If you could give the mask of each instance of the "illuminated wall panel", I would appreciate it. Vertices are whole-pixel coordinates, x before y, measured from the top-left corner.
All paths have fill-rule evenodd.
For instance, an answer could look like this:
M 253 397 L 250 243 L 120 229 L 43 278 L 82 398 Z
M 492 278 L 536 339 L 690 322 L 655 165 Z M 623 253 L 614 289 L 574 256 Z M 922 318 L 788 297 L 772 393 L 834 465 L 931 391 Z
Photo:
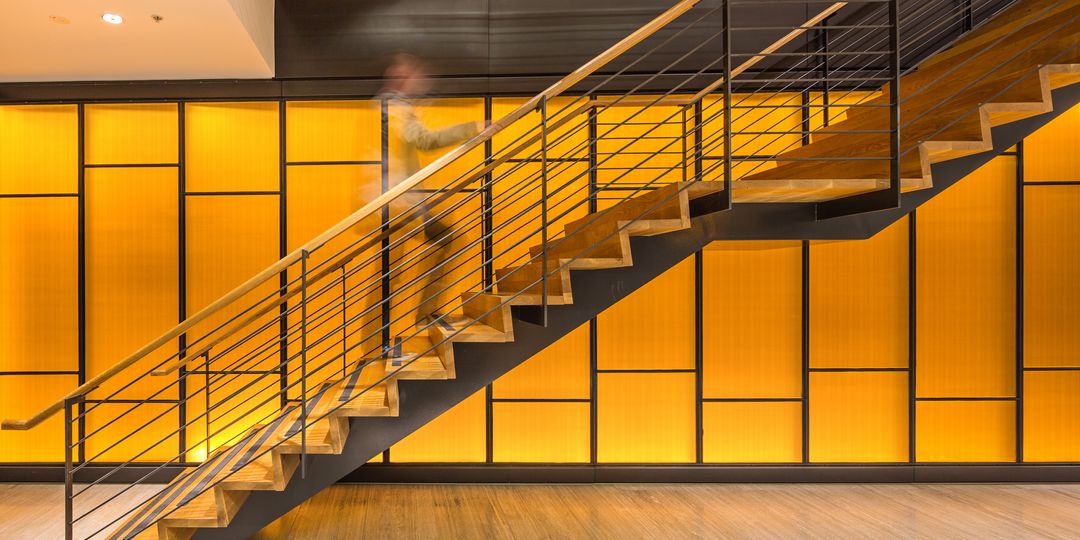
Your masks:
M 458 404 L 391 447 L 390 454 L 392 462 L 483 462 L 486 457 L 486 446 L 485 437 L 486 429 L 485 392 L 481 390 Z
M 351 161 L 376 161 L 380 159 L 380 133 L 381 128 L 380 105 L 378 101 L 290 101 L 286 103 L 286 133 L 287 161 L 294 162 Z
M 547 102 L 548 117 L 547 132 L 549 158 L 578 157 L 586 157 L 588 152 L 588 109 L 582 109 L 588 102 L 588 98 L 578 97 L 558 97 Z M 493 155 L 498 156 L 503 155 L 504 151 L 512 152 L 527 141 L 532 141 L 518 152 L 513 152 L 513 159 L 540 159 L 541 115 L 536 111 L 532 111 L 493 137 Z M 493 120 L 502 118 L 526 102 L 526 98 L 493 98 L 491 116 Z
M 87 309 L 87 373 L 93 376 L 109 368 L 176 325 L 180 317 L 178 300 L 179 248 L 177 173 L 175 168 L 103 168 L 86 170 L 86 281 Z M 137 374 L 146 372 L 179 350 L 163 346 L 102 387 L 99 392 L 108 393 L 129 381 Z M 174 379 L 170 377 L 147 377 L 119 397 L 145 398 L 147 390 L 161 388 Z M 172 385 L 161 397 L 176 398 L 176 386 Z
M 1010 401 L 919 401 L 916 410 L 916 457 L 919 462 L 996 462 L 1011 461 L 1015 459 L 1015 404 Z
M 810 366 L 832 368 L 907 367 L 908 360 L 908 220 L 902 219 L 869 240 L 836 242 L 812 242 L 810 250 Z
M 1014 395 L 1015 347 L 1015 157 L 998 157 L 921 207 L 917 215 L 917 318 L 918 396 L 923 397 L 1005 397 Z
M 89 404 L 86 419 L 86 461 L 102 463 L 133 461 L 158 463 L 180 459 L 179 439 L 177 435 L 179 404 L 142 404 L 131 412 L 136 405 L 121 403 L 101 404 L 91 410 Z M 120 421 L 112 422 L 116 417 L 123 417 Z
M 589 461 L 589 423 L 590 415 L 588 403 L 544 402 L 498 402 L 493 405 L 493 460 L 499 462 L 580 463 Z
M 243 103 L 185 103 L 186 188 L 189 192 L 222 191 L 277 191 L 279 187 L 279 102 L 247 102 Z
M 500 398 L 558 399 L 589 398 L 589 330 L 587 324 L 579 327 L 560 339 L 497 380 L 493 385 L 493 397 Z
M 0 318 L 0 371 L 73 371 L 78 369 L 78 265 L 77 200 L 73 198 L 0 198 Z
M 801 396 L 801 248 L 799 242 L 713 242 L 703 252 L 703 328 L 703 391 L 706 398 L 785 398 Z
M 1024 460 L 1034 462 L 1053 462 L 1080 461 L 1080 371 L 1062 372 L 1029 372 L 1024 375 Z
M 372 184 L 379 185 L 379 165 L 299 165 L 289 167 L 287 173 L 287 247 L 289 251 L 297 249 L 325 230 L 342 220 L 362 205 L 364 200 L 357 195 L 359 187 Z M 357 325 L 351 325 L 349 342 L 354 344 L 365 336 L 379 337 L 378 328 L 373 322 L 379 314 L 368 310 L 382 299 L 377 276 L 381 271 L 378 263 L 370 261 L 378 249 L 372 247 L 357 258 L 353 264 L 365 264 L 346 282 L 349 317 L 358 317 Z M 319 313 L 324 325 L 311 328 L 310 343 L 332 332 L 343 324 L 339 309 L 342 293 L 339 271 L 311 283 L 309 317 Z M 379 228 L 379 216 L 373 216 L 311 254 L 308 268 L 317 273 L 321 262 L 359 240 L 361 236 Z M 336 338 L 325 341 L 309 354 L 309 360 L 316 359 L 314 366 L 323 366 L 316 373 L 316 380 L 338 376 L 345 365 L 339 355 L 343 350 L 343 341 Z M 299 354 L 299 294 L 290 301 L 289 326 L 295 328 L 290 339 L 290 357 Z M 347 358 L 358 358 L 376 346 L 370 338 Z M 290 363 L 291 381 L 297 380 L 300 363 L 298 357 Z M 295 264 L 289 270 L 290 280 L 300 279 L 300 264 Z M 297 385 L 290 389 L 290 395 L 295 396 L 300 390 Z M 318 297 L 316 291 L 323 291 Z
M 0 375 L 0 410 L 5 418 L 27 419 L 62 397 L 78 385 L 78 377 L 74 375 Z M 29 431 L 0 430 L 0 463 L 64 462 L 64 416 L 62 412 Z
M 529 162 L 501 166 L 496 169 L 492 193 L 494 209 L 492 216 L 492 253 L 495 258 L 495 268 L 499 269 L 523 265 L 532 258 L 529 249 L 543 245 L 541 227 L 543 214 L 541 204 L 541 164 Z M 548 177 L 547 233 L 550 241 L 563 235 L 566 223 L 585 217 L 588 212 L 589 184 L 586 163 L 564 162 L 550 165 Z
M 816 372 L 810 374 L 810 416 L 809 437 L 811 462 L 903 462 L 908 460 L 908 374 L 900 372 Z
M 781 402 L 708 402 L 703 405 L 703 461 L 707 463 L 789 463 L 801 461 L 802 446 L 801 439 L 801 403 Z
M 694 375 L 690 373 L 601 373 L 598 378 L 597 401 L 597 441 L 598 461 L 606 463 L 678 463 L 693 462 L 695 458 L 695 430 Z
M 597 327 L 598 369 L 674 369 L 694 367 L 694 277 L 693 260 L 689 259 L 680 263 L 605 311 L 598 318 Z
M 186 294 L 186 305 L 188 316 L 193 315 L 278 260 L 278 198 L 273 196 L 201 196 L 186 198 Z M 275 293 L 279 281 L 274 278 L 247 295 L 240 301 L 197 325 L 189 333 L 189 347 L 199 347 L 195 340 L 229 321 L 239 314 L 242 305 L 251 305 Z M 233 361 L 241 361 L 237 354 L 231 356 L 228 369 L 268 369 L 267 362 L 233 365 Z M 237 334 L 227 343 L 215 349 L 221 350 L 258 327 L 252 325 Z M 260 345 L 267 339 L 276 339 L 279 328 L 275 325 L 258 340 Z M 254 350 L 254 345 L 236 351 L 246 353 Z M 265 317 L 259 322 L 264 325 L 269 318 Z M 277 364 L 276 354 L 270 363 Z M 226 327 L 233 328 L 235 320 Z M 217 368 L 227 367 L 219 362 Z
M 1080 181 L 1080 159 L 1077 159 L 1075 150 L 1080 140 L 1080 105 L 1076 105 L 1030 135 L 1024 142 L 1025 161 L 1024 166 L 1025 182 L 1063 181 Z
M 1024 197 L 1024 362 L 1027 367 L 1080 367 L 1080 256 L 1080 220 L 1076 217 L 1080 208 L 1080 185 L 1059 186 L 1030 186 L 1025 188 Z
M 684 180 L 683 164 L 694 142 L 684 137 L 693 121 L 692 111 L 684 114 L 684 108 L 680 106 L 629 106 L 621 105 L 599 108 L 597 116 L 597 181 L 600 186 L 615 185 L 657 185 Z M 659 96 L 634 96 L 634 100 L 650 102 Z
M 76 105 L 9 105 L 0 107 L 0 194 L 75 193 L 77 189 L 78 122 Z
M 175 164 L 178 160 L 178 105 L 173 103 L 117 104 L 97 104 L 85 106 L 86 164 Z

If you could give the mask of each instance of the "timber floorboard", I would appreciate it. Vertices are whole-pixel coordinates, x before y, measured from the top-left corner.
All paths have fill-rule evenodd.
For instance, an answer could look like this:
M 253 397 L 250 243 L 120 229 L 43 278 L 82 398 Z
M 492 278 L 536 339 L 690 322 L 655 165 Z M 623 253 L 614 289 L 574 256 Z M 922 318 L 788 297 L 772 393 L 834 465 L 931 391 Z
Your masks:
M 258 533 L 255 540 L 287 539 L 330 540 L 365 538 L 504 538 L 511 539 L 562 538 L 633 539 L 646 538 L 740 538 L 752 539 L 807 538 L 945 538 L 952 539 L 1029 538 L 1080 539 L 1080 485 L 916 484 L 726 484 L 466 485 L 353 484 L 332 486 Z M 58 484 L 0 484 L 0 538 L 7 540 L 63 538 L 63 486 Z M 96 504 L 120 488 L 108 485 L 93 495 Z

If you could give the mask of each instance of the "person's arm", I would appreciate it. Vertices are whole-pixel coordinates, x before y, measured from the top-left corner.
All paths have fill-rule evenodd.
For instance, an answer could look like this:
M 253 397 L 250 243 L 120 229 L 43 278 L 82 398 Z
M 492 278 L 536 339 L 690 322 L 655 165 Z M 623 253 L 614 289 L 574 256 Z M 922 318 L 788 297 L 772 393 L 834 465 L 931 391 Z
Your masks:
M 430 130 L 419 120 L 415 114 L 405 114 L 402 119 L 403 139 L 416 148 L 423 151 L 429 151 L 447 147 L 460 143 L 476 135 L 479 132 L 477 122 L 468 122 L 436 130 Z

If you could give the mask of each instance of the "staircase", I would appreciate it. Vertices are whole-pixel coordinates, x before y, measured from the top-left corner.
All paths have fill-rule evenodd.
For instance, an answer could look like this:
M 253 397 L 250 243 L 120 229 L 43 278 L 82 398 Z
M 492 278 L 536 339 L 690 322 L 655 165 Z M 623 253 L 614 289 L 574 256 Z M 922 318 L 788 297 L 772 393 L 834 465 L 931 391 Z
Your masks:
M 32 419 L 4 422 L 4 429 L 29 429 L 62 410 L 67 418 L 68 537 L 149 538 L 238 538 L 255 532 L 707 244 L 722 239 L 836 239 L 870 237 L 1080 100 L 1080 4 L 1070 1 L 1020 0 L 960 34 L 953 23 L 961 16 L 950 1 L 873 5 L 869 13 L 842 2 L 809 6 L 820 11 L 756 55 L 722 54 L 728 77 L 711 75 L 711 84 L 677 85 L 658 97 L 648 83 L 623 83 L 619 76 L 636 64 L 629 52 L 721 15 L 725 38 L 735 26 L 728 1 L 709 9 L 684 0 L 471 140 L 382 195 L 318 237 Z M 821 57 L 820 51 L 797 40 L 830 17 L 867 38 L 845 41 L 865 58 L 881 34 L 880 16 L 902 31 L 906 21 L 918 21 L 922 30 L 894 44 L 891 81 L 869 76 L 844 88 L 867 96 L 846 110 L 846 118 L 812 132 L 779 130 L 770 116 L 742 121 L 737 93 L 754 86 L 754 65 L 793 56 Z M 181 382 L 204 384 L 205 412 L 186 420 L 206 432 L 181 444 L 181 453 L 132 482 L 132 486 L 160 479 L 166 464 L 187 466 L 155 495 L 108 519 L 79 520 L 99 510 L 75 513 L 81 482 L 100 483 L 140 460 L 140 453 L 88 480 L 88 464 L 108 462 L 100 455 L 76 459 L 76 450 L 101 430 L 80 433 L 72 427 L 100 403 L 130 403 L 127 415 L 153 416 L 140 408 Z M 669 110 L 682 115 L 682 130 L 671 136 L 644 127 L 624 136 L 640 113 Z M 751 159 L 739 158 L 741 145 L 798 133 L 801 144 Z M 955 31 L 961 36 L 928 58 L 907 58 L 918 67 L 900 75 L 902 54 Z M 468 153 L 509 129 L 520 135 L 477 165 Z M 847 212 L 846 202 L 892 189 L 898 196 L 889 204 Z M 596 197 L 600 171 L 608 185 L 625 185 L 624 195 L 606 205 Z M 441 220 L 453 224 L 445 242 L 425 240 L 424 225 Z M 842 71 L 801 74 L 800 88 L 830 84 Z M 266 372 L 241 386 L 229 374 L 255 366 Z M 595 74 L 616 58 L 632 59 L 613 76 Z M 589 172 L 573 176 L 572 162 L 588 149 Z M 424 202 L 403 204 L 403 193 L 426 186 Z M 491 202 L 491 211 L 475 214 L 464 209 L 480 197 Z M 791 65 L 777 64 L 775 82 L 795 79 Z M 580 126 L 617 125 L 583 138 Z M 711 137 L 708 124 L 718 117 L 727 129 Z M 430 317 L 416 311 L 424 303 L 441 305 Z M 605 162 L 624 159 L 635 162 L 605 171 Z M 722 147 L 723 157 L 710 163 L 702 157 Z M 705 100 L 722 87 L 727 99 Z M 665 161 L 671 147 L 680 157 Z M 750 95 L 771 92 L 760 85 Z M 442 290 L 429 295 L 432 280 Z

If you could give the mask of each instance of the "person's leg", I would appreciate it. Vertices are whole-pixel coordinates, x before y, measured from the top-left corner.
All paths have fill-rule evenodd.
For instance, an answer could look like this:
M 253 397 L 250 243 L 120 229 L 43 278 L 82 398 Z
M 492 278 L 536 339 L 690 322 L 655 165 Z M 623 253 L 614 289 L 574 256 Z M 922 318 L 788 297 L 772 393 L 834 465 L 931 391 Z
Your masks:
M 448 271 L 450 265 L 439 267 L 439 265 L 446 261 L 451 253 L 450 249 L 452 224 L 445 222 L 446 217 L 435 219 L 425 216 L 425 223 L 423 232 L 425 239 L 424 252 L 425 268 L 428 272 L 421 281 L 422 285 L 417 312 L 417 321 L 421 322 L 424 318 L 440 311 L 448 311 L 453 305 L 441 306 L 440 297 L 445 297 L 446 293 L 439 294 L 448 281 L 442 278 Z

